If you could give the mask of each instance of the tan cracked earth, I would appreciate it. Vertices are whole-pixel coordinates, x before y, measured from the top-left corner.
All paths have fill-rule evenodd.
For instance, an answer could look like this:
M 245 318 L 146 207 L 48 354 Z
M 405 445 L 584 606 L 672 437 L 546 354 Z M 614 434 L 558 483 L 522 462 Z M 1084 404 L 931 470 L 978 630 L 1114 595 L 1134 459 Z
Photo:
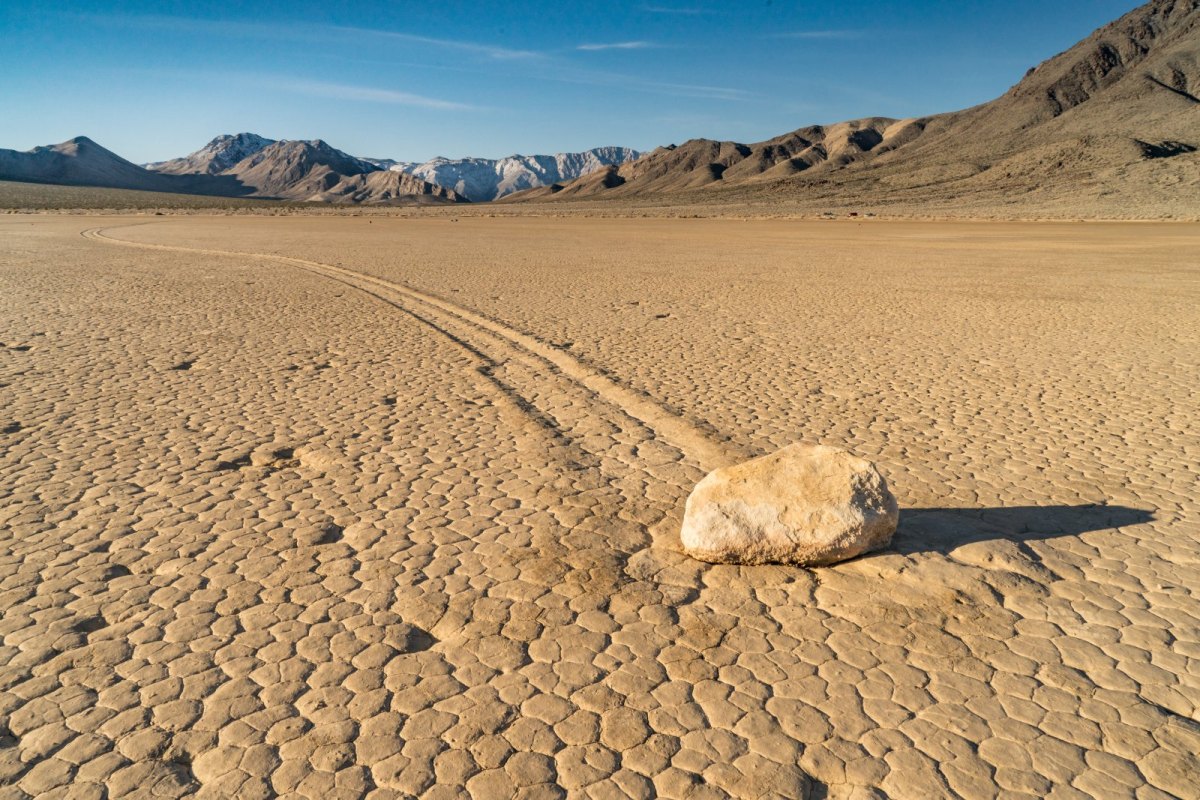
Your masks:
M 0 797 L 305 797 L 1194 798 L 1200 796 L 1200 499 L 1196 479 L 1200 453 L 1200 225 L 436 218 L 11 217 L 0 231 Z M 891 549 L 827 569 L 709 567 L 679 554 L 682 501 L 706 469 L 796 441 L 841 445 L 878 462 L 903 506 L 900 529 Z

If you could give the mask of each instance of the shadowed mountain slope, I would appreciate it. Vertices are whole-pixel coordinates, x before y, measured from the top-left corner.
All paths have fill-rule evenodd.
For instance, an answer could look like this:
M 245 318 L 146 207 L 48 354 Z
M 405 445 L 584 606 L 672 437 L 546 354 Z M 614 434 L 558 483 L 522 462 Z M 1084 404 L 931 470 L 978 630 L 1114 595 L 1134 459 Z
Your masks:
M 281 141 L 271 144 L 241 160 L 223 173 L 232 176 L 253 189 L 256 195 L 297 200 L 307 200 L 330 189 L 347 177 L 377 171 L 376 167 L 334 148 L 321 140 L 306 141 Z
M 314 195 L 308 199 L 322 202 L 376 205 L 432 204 L 448 202 L 453 203 L 468 202 L 465 198 L 453 190 L 425 181 L 416 176 L 397 171 L 386 170 L 345 177 L 327 190 Z
M 157 172 L 176 175 L 200 173 L 207 174 L 218 174 L 230 168 L 240 161 L 277 142 L 253 133 L 244 132 L 236 134 L 218 136 L 201 149 L 186 156 L 166 161 L 144 164 L 145 169 Z
M 250 193 L 234 179 L 205 176 L 177 177 L 152 173 L 124 159 L 83 135 L 56 145 L 42 146 L 24 152 L 0 149 L 0 179 L 7 180 L 79 186 L 92 186 L 149 191 L 240 196 Z

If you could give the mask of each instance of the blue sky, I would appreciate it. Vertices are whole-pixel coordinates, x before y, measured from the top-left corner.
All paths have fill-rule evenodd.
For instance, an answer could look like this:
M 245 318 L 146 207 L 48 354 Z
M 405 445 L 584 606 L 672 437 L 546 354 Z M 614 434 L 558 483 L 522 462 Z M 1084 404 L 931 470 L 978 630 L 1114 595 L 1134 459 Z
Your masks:
M 133 161 L 160 160 L 195 150 L 217 134 L 251 131 L 273 138 L 322 138 L 354 155 L 415 159 L 567 151 L 612 144 L 646 149 L 699 136 L 754 142 L 806 125 L 871 115 L 915 116 L 975 105 L 1001 94 L 1029 68 L 1134 7 L 1134 0 L 914 0 L 909 2 L 749 0 L 743 3 L 693 2 L 453 2 L 187 2 L 49 3 L 0 0 L 0 147 L 24 149 L 84 134 Z

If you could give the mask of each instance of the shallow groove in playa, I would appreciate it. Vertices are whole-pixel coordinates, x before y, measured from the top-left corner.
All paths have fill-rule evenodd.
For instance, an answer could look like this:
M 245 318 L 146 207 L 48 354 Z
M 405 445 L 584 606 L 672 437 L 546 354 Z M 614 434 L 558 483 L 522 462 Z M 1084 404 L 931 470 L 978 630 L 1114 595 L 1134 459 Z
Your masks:
M 749 452 L 733 444 L 718 442 L 687 420 L 666 410 L 652 399 L 619 383 L 561 350 L 484 315 L 422 291 L 340 266 L 282 255 L 142 243 L 113 237 L 100 228 L 90 228 L 81 233 L 86 238 L 120 246 L 228 257 L 252 258 L 286 264 L 332 279 L 390 302 L 397 301 L 411 313 L 442 334 L 477 353 L 486 354 L 488 343 L 500 346 L 511 356 L 527 363 L 539 362 L 625 415 L 643 424 L 664 440 L 678 448 L 706 471 L 751 456 Z M 447 325 L 464 331 L 460 336 L 447 329 Z M 380 297 L 379 292 L 384 292 L 391 297 Z

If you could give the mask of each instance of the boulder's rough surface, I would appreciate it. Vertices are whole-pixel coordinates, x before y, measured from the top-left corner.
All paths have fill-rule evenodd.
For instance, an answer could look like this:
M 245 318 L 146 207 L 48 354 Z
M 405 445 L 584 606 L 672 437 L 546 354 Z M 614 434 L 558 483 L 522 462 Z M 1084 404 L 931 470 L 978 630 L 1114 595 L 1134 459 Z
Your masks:
M 687 501 L 681 536 L 684 549 L 690 556 L 707 562 L 745 564 L 784 563 L 808 566 L 829 565 L 887 545 L 898 525 L 898 504 L 874 464 L 836 447 L 795 444 L 763 457 L 713 471 L 694 488 Z

